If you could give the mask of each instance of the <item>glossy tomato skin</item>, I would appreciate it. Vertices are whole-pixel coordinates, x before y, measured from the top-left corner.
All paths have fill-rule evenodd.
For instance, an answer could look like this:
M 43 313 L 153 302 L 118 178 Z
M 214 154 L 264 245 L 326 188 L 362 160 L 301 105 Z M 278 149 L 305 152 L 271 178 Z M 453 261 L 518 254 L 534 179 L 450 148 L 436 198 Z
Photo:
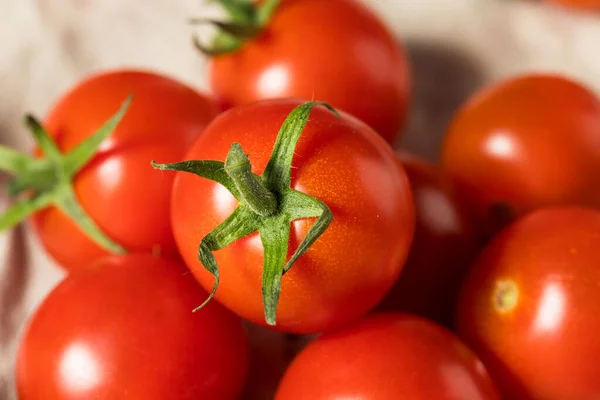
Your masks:
M 308 333 L 321 332 L 351 321 L 373 308 L 391 287 L 401 270 L 411 244 L 414 228 L 414 213 L 412 196 L 405 173 L 398 164 L 391 147 L 366 125 L 345 113 L 338 119 L 329 111 L 320 106 L 313 109 L 297 146 L 292 164 L 291 187 L 326 202 L 335 217 L 328 229 L 283 277 L 276 329 L 292 333 Z M 248 155 L 255 173 L 261 174 L 268 161 L 280 127 L 290 112 L 303 102 L 298 100 L 270 100 L 254 104 L 236 107 L 218 116 L 196 141 L 186 156 L 186 160 L 224 160 L 232 143 L 238 142 Z M 213 288 L 214 279 L 197 258 L 198 246 L 203 238 L 234 211 L 238 201 L 221 185 L 188 173 L 178 173 L 173 187 L 172 216 L 174 234 L 183 259 L 205 289 Z M 258 234 L 252 234 L 214 253 L 220 269 L 220 285 L 216 293 L 217 300 L 244 318 L 257 324 L 265 324 L 261 288 L 263 249 Z M 315 219 L 304 219 L 293 222 L 289 256 L 297 247 Z
M 428 320 L 407 314 L 393 313 L 384 313 L 372 315 L 342 330 L 323 335 L 312 342 L 296 357 L 286 372 L 278 389 L 275 400 L 318 399 L 323 400 L 349 398 L 359 398 L 363 400 L 392 400 L 403 398 L 414 400 L 480 400 L 487 399 L 500 400 L 498 392 L 481 362 L 473 352 L 448 330 Z
M 495 233 L 513 219 L 537 208 L 550 205 L 573 204 L 600 207 L 600 179 L 597 172 L 600 168 L 600 101 L 592 92 L 575 82 L 557 75 L 524 75 L 500 82 L 485 88 L 464 105 L 449 128 L 443 147 L 442 160 L 443 166 L 455 180 L 478 221 L 488 235 Z
M 461 284 L 479 249 L 477 238 L 472 222 L 460 201 L 454 186 L 449 178 L 440 168 L 406 152 L 399 152 L 399 159 L 408 177 L 415 203 L 416 219 L 415 235 L 408 259 L 397 282 L 378 307 L 379 310 L 393 310 L 417 314 L 448 326 L 452 326 L 456 301 Z
M 30 321 L 21 343 L 17 367 L 18 392 L 21 400 L 126 399 L 130 400 L 199 399 L 237 399 L 244 384 L 248 359 L 248 343 L 242 321 L 214 301 L 195 314 L 191 311 L 206 298 L 207 294 L 181 264 L 147 255 L 129 255 L 107 259 L 90 268 L 73 273 L 55 288 L 41 305 Z
M 595 210 L 571 207 L 543 208 L 524 217 L 508 227 L 493 240 L 479 258 L 465 283 L 459 304 L 458 327 L 460 334 L 479 354 L 493 377 L 509 399 L 564 400 L 594 399 L 600 397 L 600 371 L 597 367 L 597 361 L 600 356 L 600 323 L 597 317 L 600 312 L 600 295 L 597 288 L 600 277 L 600 213 Z
M 60 151 L 67 152 L 96 131 L 115 113 L 128 95 L 135 95 L 130 108 L 113 134 L 102 144 L 96 157 L 75 177 L 74 188 L 80 202 L 87 213 L 109 237 L 130 251 L 151 252 L 175 256 L 177 251 L 172 234 L 169 217 L 170 195 L 174 174 L 170 172 L 157 173 L 150 165 L 151 160 L 162 162 L 182 157 L 196 137 L 216 114 L 216 105 L 208 98 L 168 77 L 142 71 L 112 71 L 93 76 L 81 82 L 60 99 L 46 117 L 45 127 L 58 143 Z M 35 214 L 33 221 L 44 247 L 57 262 L 68 270 L 80 269 L 108 253 L 89 238 L 67 217 L 54 206 Z
M 264 99 L 290 97 L 324 101 L 363 120 L 390 142 L 394 142 L 405 122 L 410 93 L 410 76 L 408 63 L 401 45 L 370 10 L 355 0 L 293 0 L 282 3 L 266 29 L 259 37 L 247 42 L 235 53 L 213 58 L 210 65 L 210 83 L 214 94 L 225 107 L 245 104 Z

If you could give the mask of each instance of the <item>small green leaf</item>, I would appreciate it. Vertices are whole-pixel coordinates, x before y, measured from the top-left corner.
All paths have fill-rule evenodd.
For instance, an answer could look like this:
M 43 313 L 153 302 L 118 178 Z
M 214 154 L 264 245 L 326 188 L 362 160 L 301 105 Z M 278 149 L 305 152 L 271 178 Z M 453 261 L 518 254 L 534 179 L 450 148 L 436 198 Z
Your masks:
M 187 161 L 165 164 L 158 164 L 154 161 L 151 162 L 152 167 L 159 170 L 164 170 L 188 172 L 213 181 L 223 185 L 239 202 L 242 198 L 233 181 L 224 169 L 224 162 L 208 160 L 190 160 L 192 161 Z
M 0 215 L 0 232 L 13 227 L 34 213 L 52 204 L 54 197 L 54 192 L 47 192 L 33 197 L 33 198 L 20 201 L 8 208 L 4 213 Z
M 133 99 L 133 95 L 129 95 L 120 107 L 118 111 L 97 130 L 94 134 L 83 141 L 67 154 L 64 159 L 64 165 L 65 173 L 69 177 L 73 176 L 95 156 L 99 147 L 114 131 L 126 113 Z
M 253 213 L 251 209 L 244 205 L 239 205 L 232 214 L 205 237 L 200 243 L 198 251 L 198 258 L 206 270 L 212 274 L 215 279 L 215 283 L 209 297 L 199 306 L 194 311 L 198 310 L 205 306 L 214 296 L 219 284 L 219 269 L 212 252 L 221 249 L 234 242 L 258 230 L 260 225 L 260 220 L 259 216 Z
M 62 155 L 59 149 L 54 141 L 46 131 L 37 120 L 36 118 L 31 115 L 26 115 L 25 119 L 25 123 L 28 128 L 32 133 L 37 144 L 49 161 L 53 163 L 60 163 L 62 160 Z
M 238 143 L 234 143 L 231 147 L 226 159 L 224 166 L 227 173 L 230 176 L 244 201 L 255 213 L 265 217 L 272 215 L 277 211 L 277 200 L 274 195 L 264 185 L 260 177 L 252 173 L 250 161 Z
M 309 116 L 313 108 L 320 105 L 324 106 L 337 116 L 337 112 L 328 104 L 321 102 L 307 102 L 295 108 L 287 117 L 280 129 L 269 161 L 263 174 L 264 179 L 268 188 L 277 192 L 282 193 L 290 187 L 290 181 L 291 167 L 295 149 L 298 141 L 308 121 Z
M 85 234 L 102 247 L 113 253 L 120 254 L 126 253 L 126 250 L 103 233 L 101 229 L 96 224 L 86 213 L 79 203 L 74 192 L 69 184 L 64 184 L 58 187 L 58 192 L 55 201 L 56 206 L 62 211 L 70 217 Z
M 263 225 L 259 231 L 264 251 L 264 263 L 262 279 L 262 290 L 265 318 L 268 325 L 276 325 L 276 312 L 281 290 L 281 280 L 287 255 L 290 233 L 290 223 L 284 218 L 271 218 Z

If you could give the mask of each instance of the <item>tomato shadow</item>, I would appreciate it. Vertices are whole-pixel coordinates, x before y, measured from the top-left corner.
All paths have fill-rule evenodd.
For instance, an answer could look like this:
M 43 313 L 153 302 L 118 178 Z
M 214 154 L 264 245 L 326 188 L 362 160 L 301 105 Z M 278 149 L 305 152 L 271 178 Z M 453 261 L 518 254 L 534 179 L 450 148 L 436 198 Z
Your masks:
M 484 70 L 473 57 L 467 54 L 463 50 L 438 43 L 426 42 L 414 42 L 408 41 L 403 44 L 411 65 L 412 75 L 412 97 L 409 118 L 400 142 L 396 144 L 396 148 L 402 148 L 433 162 L 438 161 L 441 144 L 444 134 L 456 111 L 486 80 Z

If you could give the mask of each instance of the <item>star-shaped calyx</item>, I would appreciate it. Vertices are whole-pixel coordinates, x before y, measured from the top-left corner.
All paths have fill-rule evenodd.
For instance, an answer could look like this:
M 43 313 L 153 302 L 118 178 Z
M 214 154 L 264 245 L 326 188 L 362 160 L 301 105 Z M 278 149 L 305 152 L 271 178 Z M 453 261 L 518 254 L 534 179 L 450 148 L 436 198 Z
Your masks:
M 259 232 L 264 251 L 264 263 L 262 279 L 262 292 L 266 322 L 271 325 L 276 325 L 276 311 L 280 293 L 282 277 L 325 231 L 333 220 L 333 215 L 327 205 L 320 200 L 291 188 L 291 168 L 295 149 L 312 109 L 319 105 L 325 106 L 337 116 L 336 111 L 327 104 L 319 102 L 307 102 L 297 107 L 288 115 L 279 132 L 269 161 L 262 175 L 258 176 L 252 172 L 249 159 L 237 142 L 232 145 L 224 162 L 208 160 L 196 160 L 165 164 L 151 163 L 155 169 L 189 172 L 214 181 L 226 187 L 238 201 L 238 206 L 229 217 L 203 238 L 199 246 L 198 258 L 202 264 L 215 278 L 215 283 L 209 298 L 195 310 L 203 307 L 214 295 L 219 285 L 219 269 L 212 252 L 223 248 L 237 240 L 255 232 Z M 295 219 L 318 217 L 289 260 L 286 261 L 290 237 L 290 225 Z
M 44 157 L 40 158 L 16 151 L 5 146 L 0 146 L 0 169 L 15 177 L 8 185 L 7 190 L 12 197 L 22 197 L 0 216 L 0 232 L 13 227 L 32 214 L 49 206 L 55 206 L 72 219 L 85 234 L 99 245 L 112 253 L 121 254 L 127 252 L 121 246 L 110 239 L 86 213 L 80 204 L 73 189 L 72 182 L 75 176 L 95 155 L 99 146 L 115 129 L 125 114 L 132 100 L 130 95 L 116 113 L 97 131 L 66 154 L 62 154 L 55 142 L 36 119 L 30 115 L 26 116 L 25 121 Z

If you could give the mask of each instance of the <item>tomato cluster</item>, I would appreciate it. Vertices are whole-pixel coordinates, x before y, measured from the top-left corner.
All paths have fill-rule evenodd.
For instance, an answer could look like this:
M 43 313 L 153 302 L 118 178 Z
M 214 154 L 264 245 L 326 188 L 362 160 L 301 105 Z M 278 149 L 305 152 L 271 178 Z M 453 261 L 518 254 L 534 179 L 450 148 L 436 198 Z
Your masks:
M 34 312 L 22 336 L 16 366 L 16 387 L 21 400 L 128 399 L 272 399 L 447 399 L 584 400 L 600 398 L 600 372 L 594 361 L 600 354 L 600 325 L 593 315 L 600 310 L 600 99 L 582 84 L 561 75 L 534 73 L 512 77 L 479 90 L 457 111 L 444 139 L 439 166 L 391 146 L 400 136 L 410 101 L 409 61 L 382 22 L 356 0 L 220 1 L 232 20 L 213 23 L 221 30 L 212 45 L 195 42 L 198 49 L 210 57 L 211 95 L 199 93 L 171 77 L 137 70 L 104 71 L 84 79 L 55 103 L 42 124 L 32 116 L 25 118 L 38 146 L 31 156 L 0 146 L 0 168 L 15 177 L 6 187 L 14 202 L 0 217 L 2 231 L 30 217 L 43 247 L 69 273 Z

